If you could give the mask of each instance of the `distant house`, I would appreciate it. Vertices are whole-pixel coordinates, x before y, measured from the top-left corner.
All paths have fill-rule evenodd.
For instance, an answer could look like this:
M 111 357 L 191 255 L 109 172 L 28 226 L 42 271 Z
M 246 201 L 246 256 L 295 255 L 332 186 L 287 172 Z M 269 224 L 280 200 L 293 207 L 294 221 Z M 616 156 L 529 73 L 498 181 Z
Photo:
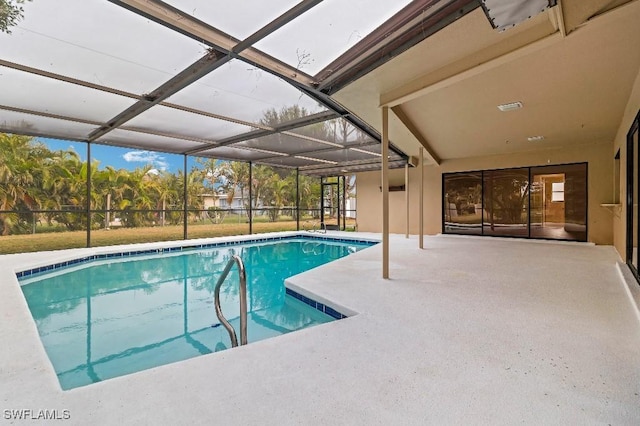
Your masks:
M 242 212 L 245 208 L 242 198 L 239 194 L 235 194 L 230 204 L 228 202 L 226 193 L 207 193 L 199 195 L 203 201 L 203 209 L 207 210 L 211 208 L 218 208 L 227 210 L 231 213 L 238 213 Z M 245 194 L 245 203 L 248 198 Z

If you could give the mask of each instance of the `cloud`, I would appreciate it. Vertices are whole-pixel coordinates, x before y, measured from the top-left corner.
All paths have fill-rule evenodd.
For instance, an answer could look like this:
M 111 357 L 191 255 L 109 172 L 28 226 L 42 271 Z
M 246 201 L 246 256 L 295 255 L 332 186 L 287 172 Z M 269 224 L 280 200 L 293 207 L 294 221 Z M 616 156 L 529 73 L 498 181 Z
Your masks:
M 146 151 L 129 151 L 123 155 L 123 159 L 128 162 L 138 162 L 143 163 L 154 166 L 157 170 L 165 171 L 169 168 L 169 164 L 163 156 L 156 152 Z

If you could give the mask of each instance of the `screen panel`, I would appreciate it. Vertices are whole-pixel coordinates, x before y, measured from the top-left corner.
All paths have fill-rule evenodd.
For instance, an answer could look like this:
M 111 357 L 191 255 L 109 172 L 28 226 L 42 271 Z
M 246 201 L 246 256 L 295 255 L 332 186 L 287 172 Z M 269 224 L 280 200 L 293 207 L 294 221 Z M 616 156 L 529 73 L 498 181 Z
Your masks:
M 172 30 L 155 23 L 111 2 L 78 0 L 59 0 L 57 1 L 34 1 L 24 3 L 24 18 L 17 27 L 13 27 L 11 34 L 0 33 L 0 57 L 6 60 L 82 80 L 139 94 L 148 93 L 206 54 L 206 46 Z M 158 54 L 158 46 L 162 46 L 162 54 Z M 55 16 L 55 25 L 51 24 Z
M 292 133 L 314 137 L 349 147 L 377 143 L 373 138 L 358 129 L 346 120 L 342 118 L 338 118 L 319 123 L 301 127 L 291 130 Z
M 61 139 L 85 140 L 92 131 L 96 129 L 96 126 L 88 124 L 81 123 L 36 115 L 0 109 L 0 132 L 44 136 Z
M 299 0 L 270 0 L 266 2 L 262 0 L 244 0 L 240 2 L 230 2 L 226 0 L 209 0 L 205 2 L 198 0 L 168 0 L 166 3 L 200 20 L 205 22 L 238 39 L 242 40 L 267 24 L 297 4 Z
M 170 97 L 167 101 L 212 113 L 257 124 L 261 123 L 266 124 L 274 113 L 280 114 L 294 107 L 298 107 L 300 112 L 296 116 L 305 116 L 327 110 L 314 100 L 289 84 L 277 77 L 241 61 L 234 59 L 223 65 L 209 74 Z
M 103 123 L 107 121 L 136 102 L 134 99 L 49 78 L 5 67 L 0 67 L 0 72 L 2 80 L 2 96 L 0 102 L 13 107 L 39 112 L 45 112 L 58 115 Z
M 325 0 L 320 4 L 259 42 L 254 46 L 308 74 L 315 74 L 370 33 L 404 7 L 409 4 L 412 0 L 401 0 L 390 2 L 359 0 L 342 1 L 336 0 Z
M 121 129 L 115 129 L 96 140 L 97 143 L 120 146 L 127 146 L 150 150 L 163 150 L 168 152 L 181 153 L 185 151 L 199 147 L 203 144 L 199 142 L 182 139 L 155 135 Z
M 181 135 L 208 140 L 214 141 L 228 137 L 238 135 L 252 130 L 251 127 L 197 114 L 191 113 L 160 105 L 156 105 L 127 122 L 127 127 L 139 128 L 144 130 L 155 131 L 176 135 Z

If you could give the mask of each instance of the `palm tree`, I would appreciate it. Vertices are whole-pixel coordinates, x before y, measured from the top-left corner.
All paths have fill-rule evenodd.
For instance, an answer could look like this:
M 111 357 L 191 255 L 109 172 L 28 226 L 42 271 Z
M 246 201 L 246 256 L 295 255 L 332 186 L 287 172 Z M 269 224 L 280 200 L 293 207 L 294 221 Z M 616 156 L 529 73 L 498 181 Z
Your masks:
M 109 227 L 111 222 L 116 218 L 112 214 L 113 206 L 121 206 L 126 192 L 130 189 L 129 185 L 129 171 L 122 169 L 117 170 L 111 166 L 107 166 L 103 169 L 99 169 L 97 161 L 92 167 L 92 209 L 100 210 L 104 210 L 104 217 L 98 216 L 100 222 L 104 219 L 104 226 Z
M 283 207 L 292 202 L 292 197 L 291 190 L 296 188 L 292 188 L 291 179 L 282 179 L 275 173 L 270 179 L 269 183 L 270 189 L 273 192 L 271 205 L 275 208 L 269 211 L 270 222 L 276 222 L 282 208 Z
M 40 208 L 54 211 L 46 214 L 47 220 L 50 224 L 54 221 L 65 226 L 69 230 L 86 229 L 86 218 L 87 196 L 86 186 L 87 180 L 87 167 L 86 162 L 82 162 L 78 154 L 72 151 L 57 151 L 47 158 L 38 170 L 40 183 L 37 187 L 39 192 Z M 64 210 L 69 212 L 62 212 Z
M 235 197 L 236 191 L 240 191 L 241 205 L 245 206 L 245 190 L 248 186 L 249 168 L 249 164 L 242 162 L 222 161 L 224 162 L 218 162 L 215 171 L 215 175 L 219 184 L 219 192 L 226 194 L 227 205 L 231 206 Z
M 158 204 L 158 208 L 163 210 L 162 218 L 164 225 L 164 220 L 168 219 L 171 224 L 177 224 L 182 216 L 183 202 L 183 181 L 182 176 L 166 172 L 160 172 L 161 181 Z M 168 215 L 165 213 L 168 209 Z
M 299 208 L 309 210 L 313 210 L 313 216 L 316 217 L 316 211 L 319 211 L 320 203 L 320 194 L 321 188 L 319 179 L 317 178 L 304 175 L 300 175 L 298 183 L 300 196 Z
M 193 166 L 191 170 L 187 175 L 187 197 L 186 204 L 188 210 L 194 210 L 198 211 L 197 215 L 199 215 L 199 211 L 203 209 L 204 202 L 202 196 L 205 192 L 204 182 L 206 178 L 206 172 Z M 180 199 L 185 198 L 181 195 Z M 180 172 L 178 176 L 182 176 Z
M 32 137 L 4 134 L 0 134 L 0 213 L 0 226 L 2 230 L 1 235 L 7 235 L 21 227 L 21 216 L 13 211 L 29 210 L 37 206 L 37 201 L 34 197 L 33 185 L 35 181 L 32 171 L 37 170 L 41 159 L 39 157 L 46 153 L 43 149 L 35 149 Z
M 154 194 L 157 190 L 157 183 L 150 175 L 151 166 L 144 166 L 129 173 L 123 196 L 118 205 L 119 210 L 123 210 L 122 215 L 123 222 L 125 226 L 132 227 L 142 226 L 151 222 L 152 215 L 149 211 L 155 207 L 155 199 Z

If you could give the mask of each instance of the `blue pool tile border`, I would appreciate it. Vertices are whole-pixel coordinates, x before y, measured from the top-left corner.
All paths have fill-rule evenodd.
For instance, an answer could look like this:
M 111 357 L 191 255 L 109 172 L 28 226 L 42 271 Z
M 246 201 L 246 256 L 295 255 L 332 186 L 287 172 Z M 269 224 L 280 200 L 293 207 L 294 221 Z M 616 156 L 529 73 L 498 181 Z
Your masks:
M 312 299 L 300 294 L 293 290 L 287 287 L 285 290 L 287 295 L 291 296 L 315 309 L 316 309 L 338 320 L 349 317 L 320 302 L 318 302 Z
M 324 236 L 303 234 L 287 235 L 289 236 L 268 237 L 268 236 L 236 241 L 228 241 L 204 244 L 194 244 L 182 246 L 130 251 L 115 253 L 99 254 L 80 257 L 72 260 L 22 271 L 15 273 L 18 279 L 29 277 L 36 274 L 44 272 L 49 272 L 66 267 L 97 260 L 128 257 L 134 256 L 165 253 L 221 247 L 250 243 L 254 243 L 300 239 L 327 241 L 336 242 L 366 244 L 372 246 L 378 244 L 380 241 L 352 238 L 336 238 L 328 236 Z M 342 316 L 341 318 L 324 311 L 326 305 L 320 304 L 323 309 L 316 308 L 338 319 L 347 317 L 327 307 L 331 311 Z M 315 308 L 315 306 L 292 294 L 292 296 Z M 320 303 L 308 299 L 316 304 Z M 291 291 L 301 297 L 298 293 Z

